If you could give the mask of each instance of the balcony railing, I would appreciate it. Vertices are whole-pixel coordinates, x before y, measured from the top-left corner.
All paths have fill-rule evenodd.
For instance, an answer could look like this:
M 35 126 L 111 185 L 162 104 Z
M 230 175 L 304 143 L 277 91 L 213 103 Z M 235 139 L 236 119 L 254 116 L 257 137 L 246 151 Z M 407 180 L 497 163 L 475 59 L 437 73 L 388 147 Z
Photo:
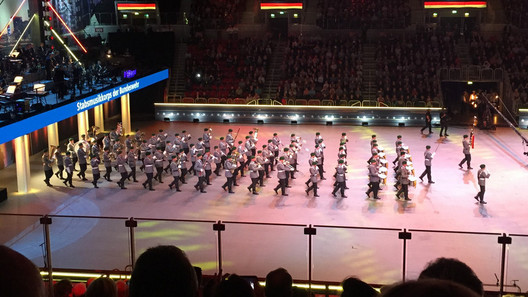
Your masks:
M 227 221 L 81 216 L 52 215 L 0 214 L 0 243 L 19 251 L 51 275 L 55 269 L 61 270 L 69 269 L 130 271 L 138 255 L 151 246 L 162 245 L 177 245 L 185 251 L 193 264 L 202 268 L 205 274 L 229 272 L 244 275 L 264 276 L 270 271 L 279 267 L 286 267 L 295 279 L 313 282 L 338 282 L 351 273 L 367 282 L 375 284 L 388 284 L 408 279 L 416 278 L 426 263 L 438 257 L 460 258 L 474 269 L 488 291 L 519 292 L 521 288 L 511 285 L 514 280 L 525 281 L 522 277 L 528 275 L 528 267 L 525 262 L 528 234 L 503 234 L 496 232 L 462 232 L 456 231 L 319 225 L 283 224 Z

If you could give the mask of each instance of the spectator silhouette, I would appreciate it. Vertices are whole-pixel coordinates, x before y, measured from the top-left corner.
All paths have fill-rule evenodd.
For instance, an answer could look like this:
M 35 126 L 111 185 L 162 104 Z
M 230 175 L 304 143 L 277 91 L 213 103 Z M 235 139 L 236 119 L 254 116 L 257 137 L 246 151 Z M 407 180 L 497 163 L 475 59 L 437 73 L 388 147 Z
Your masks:
M 252 288 L 248 282 L 236 274 L 232 274 L 224 277 L 222 281 L 218 284 L 216 288 L 215 297 L 255 297 L 255 294 Z
M 293 289 L 292 287 L 293 281 L 291 276 L 286 269 L 282 268 L 277 269 L 272 271 L 268 273 L 266 277 L 265 296 L 268 297 L 289 297 L 293 296 Z
M 353 277 L 349 277 L 342 282 L 342 286 L 343 290 L 341 297 L 373 297 L 378 295 L 378 292 L 368 284 L 357 278 Z
M 96 279 L 91 283 L 87 289 L 85 297 L 117 297 L 117 289 L 115 284 L 113 280 L 109 278 L 105 277 L 101 277 Z
M 479 295 L 482 296 L 484 292 L 483 289 L 483 285 L 481 281 L 470 267 L 457 259 L 449 258 L 444 258 L 442 257 L 428 263 L 427 267 L 419 274 L 419 279 L 439 279 L 452 281 L 462 285 L 470 289 Z
M 45 296 L 43 283 L 39 271 L 35 265 L 23 255 L 5 246 L 0 245 L 0 267 L 4 268 L 0 270 L 0 295 L 3 297 L 41 297 Z
M 180 249 L 174 246 L 158 246 L 147 249 L 137 260 L 131 276 L 129 291 L 129 297 L 196 297 L 198 286 L 195 271 L 184 252 Z
M 383 290 L 381 296 L 384 297 L 447 297 L 445 296 L 454 297 L 478 297 L 478 295 L 473 291 L 466 287 L 451 281 L 436 279 L 424 279 L 426 280 L 410 281 L 394 285 L 385 290 Z

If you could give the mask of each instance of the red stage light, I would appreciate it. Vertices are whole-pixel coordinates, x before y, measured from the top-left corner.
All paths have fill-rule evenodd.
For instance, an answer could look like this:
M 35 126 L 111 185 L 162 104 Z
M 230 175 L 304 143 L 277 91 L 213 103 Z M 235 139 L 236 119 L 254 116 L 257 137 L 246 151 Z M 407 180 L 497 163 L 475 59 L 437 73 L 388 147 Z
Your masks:
M 51 4 L 52 3 L 48 3 L 48 5 L 53 12 L 65 27 L 74 39 L 79 46 L 83 51 L 85 53 L 87 53 L 87 51 L 77 38 L 75 35 L 68 26 Z

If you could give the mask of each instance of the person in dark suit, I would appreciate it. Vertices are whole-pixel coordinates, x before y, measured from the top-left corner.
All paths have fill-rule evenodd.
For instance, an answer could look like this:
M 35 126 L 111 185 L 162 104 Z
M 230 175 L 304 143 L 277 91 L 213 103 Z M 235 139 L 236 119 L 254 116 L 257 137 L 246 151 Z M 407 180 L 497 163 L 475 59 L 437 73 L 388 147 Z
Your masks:
M 447 110 L 443 108 L 441 112 L 440 113 L 440 124 L 441 128 L 440 133 L 440 137 L 442 137 L 445 132 L 445 134 L 446 137 L 450 135 L 447 134 L 448 124 L 448 117 Z
M 429 134 L 432 134 L 432 119 L 431 114 L 429 108 L 426 112 L 425 117 L 425 126 L 421 129 L 421 133 L 423 133 L 424 130 L 428 128 L 429 130 Z

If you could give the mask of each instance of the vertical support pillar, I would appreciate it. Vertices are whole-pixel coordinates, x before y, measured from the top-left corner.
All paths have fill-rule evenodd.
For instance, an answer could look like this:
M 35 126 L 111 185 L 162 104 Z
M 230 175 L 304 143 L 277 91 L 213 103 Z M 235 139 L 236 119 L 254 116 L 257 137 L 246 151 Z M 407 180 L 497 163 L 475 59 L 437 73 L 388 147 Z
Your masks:
M 99 131 L 105 131 L 104 126 L 104 115 L 103 104 L 94 107 L 94 125 L 98 127 L 99 127 Z
M 405 229 L 404 228 L 403 232 L 399 232 L 398 237 L 398 238 L 403 240 L 403 253 L 402 272 L 402 281 L 405 282 L 406 280 L 406 260 L 407 244 L 407 240 L 411 240 L 412 238 L 412 234 Z
M 30 180 L 29 159 L 28 144 L 27 142 L 28 138 L 26 134 L 15 139 L 15 159 L 17 179 L 17 186 L 18 192 L 23 193 L 27 193 L 30 187 Z
M 313 267 L 312 260 L 312 245 L 313 247 L 312 240 L 312 236 L 317 234 L 316 233 L 316 228 L 313 228 L 312 225 L 308 225 L 310 226 L 306 228 L 304 228 L 304 234 L 309 236 L 308 237 L 308 286 L 309 284 L 308 292 L 308 296 L 311 296 L 312 290 L 311 286 L 312 284 L 312 265 Z
M 224 231 L 225 231 L 225 224 L 224 224 L 220 221 L 219 221 L 215 224 L 213 224 L 213 229 L 214 231 L 218 231 L 218 273 L 217 275 L 221 276 L 223 275 L 222 266 L 222 249 L 221 232 Z
M 45 264 L 45 268 L 47 268 L 48 276 L 48 296 L 53 296 L 53 271 L 51 255 L 51 251 L 50 234 L 49 227 L 52 223 L 52 219 L 46 215 L 40 218 L 40 222 L 43 226 L 44 230 L 44 234 L 45 252 L 44 258 Z
M 505 276 L 506 256 L 506 247 L 507 245 L 512 243 L 512 238 L 507 236 L 503 232 L 503 236 L 498 237 L 498 243 L 502 245 L 501 262 L 500 282 L 499 285 L 499 296 L 503 296 L 504 294 L 504 284 Z
M 52 145 L 59 146 L 59 145 L 58 124 L 56 122 L 47 126 L 48 142 L 48 149 L 51 155 L 53 153 L 51 149 L 51 147 Z
M 28 190 L 30 190 L 31 189 L 30 184 L 30 176 L 31 178 L 30 172 L 31 174 L 30 167 L 30 151 L 31 151 L 29 134 L 27 134 L 22 137 L 24 137 L 25 147 L 25 157 L 27 161 L 25 163 L 26 172 L 28 173 L 28 179 L 29 179 L 27 184 L 28 186 Z
M 124 94 L 126 95 L 121 96 L 121 115 L 122 127 L 124 132 L 123 135 L 130 134 L 131 132 L 131 128 L 130 107 L 130 95 L 128 94 Z
M 86 134 L 89 130 L 88 113 L 87 111 L 83 111 L 83 112 L 77 114 L 78 130 L 78 140 L 82 139 L 81 138 L 81 135 Z
M 136 248 L 135 243 L 135 232 L 134 228 L 138 227 L 137 226 L 137 222 L 132 216 L 129 220 L 125 221 L 125 226 L 129 228 L 130 240 L 130 254 L 131 260 L 130 262 L 132 270 L 134 268 L 136 256 L 135 255 Z

